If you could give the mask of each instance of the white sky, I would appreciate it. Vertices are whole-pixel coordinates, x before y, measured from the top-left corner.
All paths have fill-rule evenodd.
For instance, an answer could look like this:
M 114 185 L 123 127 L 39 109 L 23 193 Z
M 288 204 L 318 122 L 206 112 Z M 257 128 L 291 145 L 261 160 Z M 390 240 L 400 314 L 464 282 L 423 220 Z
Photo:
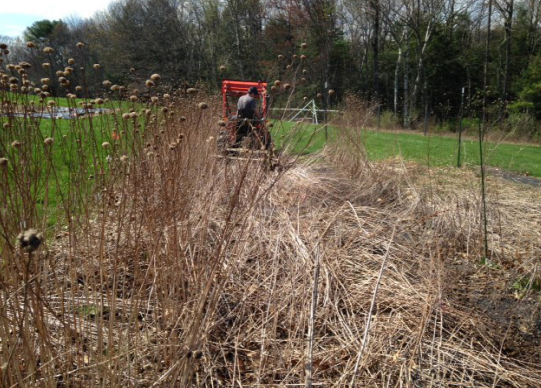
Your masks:
M 42 19 L 56 20 L 72 16 L 77 16 L 81 18 L 88 18 L 98 11 L 105 10 L 112 0 L 26 0 L 22 1 L 18 0 L 7 0 L 2 2 L 0 9 L 0 35 L 5 35 L 13 37 L 20 36 L 24 30 L 34 22 Z

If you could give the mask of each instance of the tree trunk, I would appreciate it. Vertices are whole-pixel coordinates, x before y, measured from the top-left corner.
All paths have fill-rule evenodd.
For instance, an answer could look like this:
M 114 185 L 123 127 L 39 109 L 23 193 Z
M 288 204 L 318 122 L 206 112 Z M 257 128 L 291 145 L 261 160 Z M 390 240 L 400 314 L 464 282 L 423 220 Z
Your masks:
M 380 98 L 379 85 L 379 35 L 380 13 L 380 9 L 379 0 L 371 0 L 371 5 L 374 15 L 374 33 L 372 42 L 373 56 L 373 82 L 374 100 L 379 103 Z
M 406 34 L 406 48 L 404 64 L 404 89 L 403 110 L 404 127 L 409 129 L 409 100 L 408 96 L 409 90 L 408 91 L 409 64 L 409 60 L 410 40 L 409 31 Z
M 502 93 L 501 97 L 502 101 L 502 114 L 507 104 L 508 100 L 509 80 L 510 67 L 512 42 L 512 30 L 513 14 L 514 0 L 510 0 L 506 2 L 505 36 L 506 50 L 505 54 L 504 75 L 502 87 Z
M 395 68 L 394 89 L 394 96 L 393 107 L 395 116 L 397 114 L 398 106 L 398 95 L 399 79 L 399 75 L 400 67 L 402 60 L 402 49 L 400 45 L 398 48 L 398 56 Z

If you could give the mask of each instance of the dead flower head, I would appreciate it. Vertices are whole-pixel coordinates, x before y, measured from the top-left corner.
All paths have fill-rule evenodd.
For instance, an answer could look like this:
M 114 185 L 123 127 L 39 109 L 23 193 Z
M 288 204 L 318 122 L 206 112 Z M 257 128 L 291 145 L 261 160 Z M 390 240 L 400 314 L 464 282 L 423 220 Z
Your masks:
M 78 42 L 77 44 L 76 42 L 76 47 L 80 49 L 82 49 L 84 47 L 84 43 L 80 42 Z
M 44 238 L 42 233 L 38 233 L 35 229 L 29 229 L 19 234 L 17 238 L 19 243 L 20 248 L 27 252 L 32 252 L 38 249 L 42 242 Z
M 12 142 L 11 145 L 12 147 L 17 149 L 21 147 L 21 145 L 22 145 L 20 141 L 16 140 Z
M 99 70 L 101 67 L 101 65 L 97 63 L 93 65 L 93 67 L 95 70 Z
M 151 80 L 147 80 L 145 83 L 145 85 L 149 88 L 153 87 L 154 86 L 154 82 Z
M 107 149 L 110 147 L 110 143 L 106 142 L 103 142 L 102 144 L 102 148 Z
M 51 47 L 45 47 L 43 50 L 44 53 L 49 54 L 53 53 L 54 51 L 55 50 Z
M 47 138 L 44 140 L 44 144 L 47 146 L 51 146 L 53 144 L 54 140 L 53 138 Z
M 155 82 L 159 82 L 161 78 L 162 77 L 158 74 L 152 74 L 150 78 L 151 80 Z
M 8 159 L 6 158 L 2 158 L 4 157 L 0 158 L 0 167 L 4 167 L 8 165 Z
M 302 44 L 301 42 L 301 47 L 302 49 L 306 49 L 308 47 L 307 43 L 303 42 Z
M 208 108 L 208 104 L 204 102 L 202 102 L 198 104 L 199 109 L 204 110 Z
M 189 94 L 193 94 L 197 93 L 197 89 L 195 88 L 189 88 L 185 91 Z

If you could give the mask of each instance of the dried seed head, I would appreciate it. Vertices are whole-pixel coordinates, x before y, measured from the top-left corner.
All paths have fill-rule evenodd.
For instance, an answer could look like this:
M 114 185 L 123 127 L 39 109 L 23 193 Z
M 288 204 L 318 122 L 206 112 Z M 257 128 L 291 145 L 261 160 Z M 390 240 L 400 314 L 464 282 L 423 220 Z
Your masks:
M 120 90 L 120 86 L 115 84 L 111 86 L 110 90 L 114 92 L 117 91 L 119 91 Z
M 303 42 L 302 44 L 301 42 L 301 47 L 302 49 L 306 49 L 308 47 L 307 43 Z
M 131 102 L 136 102 L 138 99 L 138 97 L 134 95 L 131 95 L 129 98 Z
M 51 66 L 50 63 L 42 63 L 42 67 L 45 69 L 51 68 L 49 67 Z
M 127 155 L 123 155 L 120 157 L 120 161 L 122 162 L 126 162 L 128 161 L 128 157 Z
M 297 54 L 293 55 L 293 59 L 295 60 L 299 57 L 296 55 Z
M 0 167 L 6 167 L 8 164 L 8 159 L 3 157 L 1 158 L 0 159 Z
M 332 89 L 328 89 L 330 90 L 328 92 L 329 96 L 333 96 L 335 93 L 336 92 Z
M 161 109 L 162 113 L 167 113 L 168 112 L 168 108 L 166 107 L 164 107 Z
M 271 86 L 271 91 L 276 91 L 277 89 L 278 88 L 274 85 Z
M 302 73 L 306 75 L 308 72 L 305 68 L 304 70 L 303 68 Z
M 93 67 L 95 70 L 99 70 L 101 67 L 101 65 L 97 63 L 93 65 Z
M 21 62 L 20 61 L 19 66 L 24 69 L 28 69 L 32 67 L 31 66 L 28 62 Z
M 43 78 L 40 80 L 42 84 L 48 84 L 50 83 L 50 79 L 48 78 Z
M 12 147 L 17 149 L 20 148 L 22 144 L 18 141 L 16 140 L 12 142 L 11 145 Z
M 84 47 L 84 43 L 80 42 L 78 42 L 77 44 L 76 42 L 76 46 L 78 49 L 82 49 Z
M 130 114 L 128 113 L 124 113 L 123 115 L 122 113 L 122 117 L 124 120 L 128 120 L 130 118 Z
M 306 60 L 307 56 L 303 54 L 303 55 L 300 56 L 301 61 L 302 60 Z
M 73 65 L 75 64 L 75 60 L 73 58 L 69 58 L 67 62 L 68 62 L 69 65 Z
M 149 88 L 153 87 L 154 86 L 154 82 L 151 80 L 147 80 L 145 83 L 145 85 Z
M 76 85 L 75 90 L 80 92 L 81 90 L 82 92 L 82 87 L 81 86 L 77 86 Z
M 221 72 L 225 72 L 227 70 L 226 66 L 222 65 L 219 67 L 219 69 Z
M 322 93 L 317 93 L 316 97 L 319 99 L 321 99 L 323 97 Z
M 48 106 L 50 107 L 54 107 L 56 104 L 56 102 L 52 100 L 49 100 L 47 103 Z
M 285 90 L 289 90 L 291 87 L 291 85 L 289 83 L 285 83 L 287 84 L 284 84 L 284 88 Z
M 275 80 L 274 85 L 276 86 L 280 86 L 281 82 L 280 80 Z
M 102 83 L 105 88 L 110 88 L 112 84 L 111 81 L 107 80 L 104 80 L 106 81 L 102 81 L 104 82 Z
M 161 78 L 162 77 L 158 74 L 152 74 L 150 78 L 151 80 L 155 82 L 159 82 Z
M 106 142 L 103 142 L 102 144 L 102 148 L 107 149 L 110 147 L 110 143 Z
M 29 229 L 19 234 L 17 238 L 19 243 L 20 248 L 27 252 L 32 252 L 38 249 L 43 241 L 43 234 L 39 233 L 34 229 Z
M 44 140 L 44 144 L 47 146 L 51 146 L 53 143 L 54 142 L 53 138 L 47 138 Z
M 195 94 L 199 91 L 195 88 L 189 88 L 185 91 L 189 94 Z
M 154 96 L 152 97 L 151 98 L 151 103 L 153 104 L 157 104 L 159 100 L 158 97 Z
M 226 122 L 224 120 L 220 120 L 219 119 L 218 124 L 220 127 L 224 127 L 226 126 Z
M 166 99 L 170 99 L 170 95 L 166 93 L 166 94 L 163 95 L 163 98 Z
M 283 60 L 285 58 L 284 55 L 280 55 L 282 54 L 278 55 L 278 59 L 281 60 Z
M 57 73 L 55 73 L 57 77 L 63 76 L 63 71 L 59 70 L 57 71 L 55 72 Z
M 186 121 L 186 117 L 184 116 L 180 116 L 179 118 L 180 122 L 185 122 Z
M 95 103 L 99 105 L 100 105 L 104 104 L 104 100 L 101 98 L 97 98 L 96 100 L 95 98 Z
M 49 54 L 53 53 L 54 51 L 54 49 L 50 47 L 45 47 L 43 50 L 44 53 Z
M 3 50 L 7 49 L 8 45 L 7 47 L 7 44 L 4 43 L 0 43 L 0 49 Z
M 204 110 L 208 108 L 208 104 L 204 102 L 202 102 L 198 104 L 199 109 Z
M 135 73 L 136 69 L 132 67 L 133 68 L 130 68 L 129 72 L 131 73 Z

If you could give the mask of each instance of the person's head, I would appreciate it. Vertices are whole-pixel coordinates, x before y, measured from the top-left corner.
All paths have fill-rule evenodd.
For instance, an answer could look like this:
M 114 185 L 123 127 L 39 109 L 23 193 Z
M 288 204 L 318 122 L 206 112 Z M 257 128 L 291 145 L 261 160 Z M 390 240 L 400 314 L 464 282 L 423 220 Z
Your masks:
M 257 87 L 253 86 L 249 89 L 248 94 L 253 97 L 257 97 L 259 95 Z

